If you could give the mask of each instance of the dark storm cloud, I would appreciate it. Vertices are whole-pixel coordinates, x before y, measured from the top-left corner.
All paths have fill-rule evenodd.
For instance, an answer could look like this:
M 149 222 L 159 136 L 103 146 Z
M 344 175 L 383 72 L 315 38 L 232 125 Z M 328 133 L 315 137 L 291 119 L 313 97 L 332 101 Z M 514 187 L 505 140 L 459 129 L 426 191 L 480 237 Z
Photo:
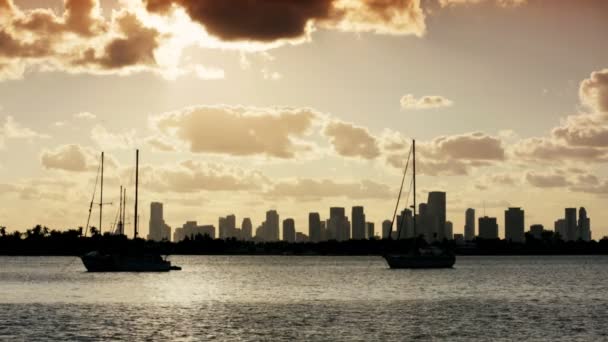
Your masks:
M 270 42 L 282 39 L 292 39 L 304 36 L 312 22 L 320 22 L 325 27 L 347 31 L 367 31 L 389 33 L 410 33 L 421 34 L 424 30 L 424 15 L 421 9 L 419 0 L 227 0 L 223 1 L 211 0 L 144 0 L 148 11 L 156 13 L 165 14 L 175 6 L 184 7 L 190 18 L 204 26 L 208 33 L 225 41 L 251 41 Z

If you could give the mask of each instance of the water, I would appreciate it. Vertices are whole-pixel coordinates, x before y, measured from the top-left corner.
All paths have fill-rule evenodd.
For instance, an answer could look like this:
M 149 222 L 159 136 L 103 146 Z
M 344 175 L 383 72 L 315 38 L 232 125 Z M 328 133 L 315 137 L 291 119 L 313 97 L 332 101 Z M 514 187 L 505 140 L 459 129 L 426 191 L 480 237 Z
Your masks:
M 87 274 L 79 259 L 66 257 L 0 257 L 0 340 L 163 340 L 228 340 L 382 341 L 433 340 L 460 341 L 489 340 L 608 341 L 608 257 L 459 257 L 453 270 L 389 270 L 381 257 L 221 256 L 172 256 L 172 262 L 183 267 L 183 271 L 163 274 Z

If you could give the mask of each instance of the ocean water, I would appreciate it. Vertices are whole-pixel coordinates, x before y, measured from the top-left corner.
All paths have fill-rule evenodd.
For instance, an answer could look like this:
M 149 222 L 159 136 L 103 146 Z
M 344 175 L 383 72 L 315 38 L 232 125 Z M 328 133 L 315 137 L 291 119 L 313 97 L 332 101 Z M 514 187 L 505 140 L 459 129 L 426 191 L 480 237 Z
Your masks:
M 23 341 L 65 340 L 99 341 L 103 340 L 192 341 L 216 340 L 221 341 L 409 341 L 413 340 L 456 341 L 520 340 L 531 341 L 608 341 L 608 256 L 488 257 L 459 257 L 453 270 L 389 270 L 381 257 L 215 256 L 171 256 L 171 261 L 183 267 L 183 271 L 160 274 L 129 273 L 103 274 L 88 274 L 77 257 L 0 257 L 0 340 Z

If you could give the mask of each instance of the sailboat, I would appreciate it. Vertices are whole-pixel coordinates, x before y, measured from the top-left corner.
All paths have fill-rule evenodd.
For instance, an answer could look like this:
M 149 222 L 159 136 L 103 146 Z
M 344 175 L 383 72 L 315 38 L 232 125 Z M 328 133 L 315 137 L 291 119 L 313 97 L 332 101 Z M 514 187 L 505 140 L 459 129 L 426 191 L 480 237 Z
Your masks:
M 173 266 L 170 261 L 162 258 L 160 254 L 156 253 L 142 251 L 116 252 L 104 252 L 99 250 L 90 252 L 81 256 L 81 259 L 88 272 L 167 272 L 171 270 L 182 270 L 177 266 Z M 135 202 L 134 235 L 134 242 L 138 237 L 138 203 L 139 169 L 139 149 L 136 152 L 136 173 Z M 104 154 L 102 151 L 100 168 L 101 172 L 100 208 L 99 229 L 101 235 L 103 200 L 103 176 Z M 124 220 L 124 212 L 121 208 L 123 220 L 119 223 L 122 234 Z M 89 211 L 89 220 L 93 203 L 92 201 Z M 121 197 L 122 203 L 125 197 Z
M 418 239 L 416 227 L 416 150 L 415 139 L 412 143 L 411 155 L 413 160 L 413 174 L 412 178 L 413 190 L 413 207 L 414 248 L 406 253 L 388 253 L 383 256 L 391 269 L 416 269 L 439 268 L 452 268 L 456 260 L 454 254 L 435 246 L 425 247 L 418 248 Z M 409 163 L 409 156 L 405 168 L 398 197 L 392 224 L 394 224 L 396 214 L 403 189 L 404 182 Z M 399 227 L 397 237 L 398 240 L 400 236 L 401 227 Z M 402 223 L 406 220 L 403 218 Z

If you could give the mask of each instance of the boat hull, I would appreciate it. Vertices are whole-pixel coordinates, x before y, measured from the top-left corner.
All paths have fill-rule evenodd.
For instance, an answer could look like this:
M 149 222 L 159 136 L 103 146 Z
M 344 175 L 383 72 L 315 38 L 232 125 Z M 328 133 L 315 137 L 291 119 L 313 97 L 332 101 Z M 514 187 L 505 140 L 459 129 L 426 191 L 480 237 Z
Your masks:
M 172 266 L 170 262 L 165 260 L 159 259 L 161 257 L 147 256 L 131 256 L 113 255 L 109 254 L 105 255 L 93 253 L 89 253 L 80 257 L 88 272 L 167 272 L 171 270 L 177 270 L 179 267 Z
M 391 269 L 427 269 L 448 268 L 452 268 L 455 263 L 455 256 L 451 255 L 404 255 L 394 254 L 392 255 L 385 255 L 383 256 Z

